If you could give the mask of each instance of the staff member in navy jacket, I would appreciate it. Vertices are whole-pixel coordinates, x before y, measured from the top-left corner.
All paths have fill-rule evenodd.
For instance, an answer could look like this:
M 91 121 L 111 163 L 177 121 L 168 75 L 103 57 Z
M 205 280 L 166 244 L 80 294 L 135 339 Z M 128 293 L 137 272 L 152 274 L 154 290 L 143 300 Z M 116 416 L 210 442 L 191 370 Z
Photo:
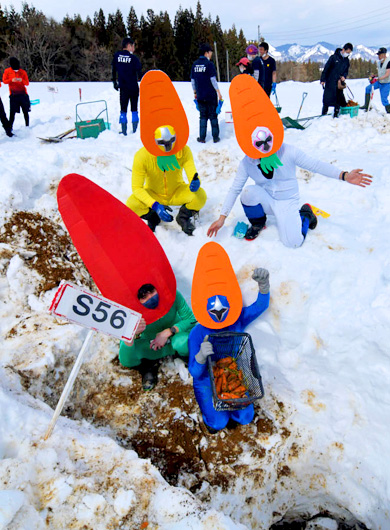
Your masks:
M 120 105 L 121 109 L 119 122 L 122 126 L 122 134 L 127 135 L 127 111 L 129 100 L 131 105 L 133 134 L 136 132 L 139 120 L 138 111 L 138 101 L 139 93 L 138 80 L 141 75 L 141 64 L 138 58 L 133 54 L 135 47 L 134 41 L 129 37 L 125 37 L 122 42 L 122 50 L 115 53 L 112 63 L 112 77 L 114 88 L 120 91 Z
M 222 96 L 217 83 L 215 67 L 211 59 L 213 53 L 211 47 L 207 44 L 201 44 L 199 48 L 200 57 L 193 63 L 191 73 L 191 81 L 194 92 L 195 103 L 200 113 L 199 132 L 198 142 L 205 143 L 207 130 L 207 121 L 210 120 L 214 144 L 220 141 L 219 134 L 218 115 L 221 110 L 223 102 Z

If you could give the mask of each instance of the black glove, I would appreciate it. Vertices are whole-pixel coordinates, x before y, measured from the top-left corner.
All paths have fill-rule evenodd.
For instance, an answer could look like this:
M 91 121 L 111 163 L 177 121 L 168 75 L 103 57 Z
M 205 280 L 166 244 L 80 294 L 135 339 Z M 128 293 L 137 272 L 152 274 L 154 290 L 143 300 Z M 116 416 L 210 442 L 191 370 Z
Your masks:
M 257 282 L 259 286 L 259 290 L 261 294 L 268 294 L 270 289 L 269 277 L 269 273 L 267 269 L 261 268 L 256 268 L 253 273 L 252 275 L 252 279 L 253 279 Z
M 114 82 L 113 80 L 113 86 L 116 91 L 120 90 L 119 89 L 119 83 L 116 79 Z

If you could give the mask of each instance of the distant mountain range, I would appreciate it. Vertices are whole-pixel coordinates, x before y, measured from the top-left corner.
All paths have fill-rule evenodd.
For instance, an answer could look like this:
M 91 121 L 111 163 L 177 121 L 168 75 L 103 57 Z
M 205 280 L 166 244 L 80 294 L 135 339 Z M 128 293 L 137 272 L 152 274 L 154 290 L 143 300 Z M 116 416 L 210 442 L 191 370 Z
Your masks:
M 320 42 L 311 46 L 305 46 L 297 44 L 287 44 L 275 47 L 270 46 L 270 54 L 278 61 L 287 61 L 291 60 L 300 63 L 304 63 L 309 61 L 316 62 L 325 63 L 329 57 L 336 50 L 337 46 L 331 44 L 326 42 Z M 362 45 L 354 45 L 352 56 L 355 59 L 361 58 L 365 60 L 377 61 L 377 55 L 378 47 L 369 47 Z M 385 46 L 390 51 L 389 46 Z

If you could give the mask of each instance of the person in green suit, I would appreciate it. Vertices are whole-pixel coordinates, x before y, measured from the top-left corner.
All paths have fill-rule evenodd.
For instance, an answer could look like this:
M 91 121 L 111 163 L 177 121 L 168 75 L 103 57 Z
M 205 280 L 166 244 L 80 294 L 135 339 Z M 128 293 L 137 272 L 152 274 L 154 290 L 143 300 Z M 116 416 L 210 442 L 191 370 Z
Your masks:
M 166 315 L 147 326 L 143 317 L 138 326 L 136 335 L 132 342 L 121 341 L 120 345 L 119 356 L 120 363 L 124 366 L 137 369 L 142 374 L 142 385 L 144 390 L 152 390 L 157 383 L 159 360 L 165 356 L 174 355 L 175 351 L 181 357 L 187 358 L 189 353 L 188 346 L 188 337 L 189 333 L 196 323 L 196 319 L 181 293 L 177 290 L 175 300 L 171 308 Z M 145 284 L 139 289 L 137 296 L 142 305 L 150 309 L 158 308 L 159 298 L 157 290 L 152 284 Z

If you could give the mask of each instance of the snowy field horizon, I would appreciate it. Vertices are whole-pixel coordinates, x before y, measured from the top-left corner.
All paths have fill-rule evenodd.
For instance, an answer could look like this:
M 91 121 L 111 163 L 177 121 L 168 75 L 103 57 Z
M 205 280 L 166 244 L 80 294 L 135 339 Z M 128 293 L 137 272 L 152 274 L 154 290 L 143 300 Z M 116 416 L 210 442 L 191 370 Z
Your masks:
M 63 272 L 68 270 L 75 282 L 91 288 L 90 278 L 70 246 L 56 203 L 56 190 L 62 177 L 72 172 L 86 176 L 124 203 L 131 192 L 131 171 L 134 155 L 142 146 L 139 134 L 119 135 L 119 98 L 111 83 L 31 83 L 28 89 L 31 100 L 40 99 L 30 113 L 30 128 L 25 128 L 22 114 L 16 116 L 13 139 L 0 132 L 1 179 L 0 284 L 1 345 L 0 361 L 0 530 L 68 529 L 227 530 L 268 530 L 281 521 L 307 520 L 306 530 L 390 529 L 390 385 L 389 325 L 390 265 L 390 183 L 386 161 L 390 153 L 390 115 L 386 114 L 376 90 L 372 112 L 335 119 L 329 116 L 311 120 L 305 130 L 287 129 L 284 141 L 343 170 L 359 168 L 374 176 L 372 185 L 365 189 L 297 169 L 301 199 L 328 212 L 299 249 L 288 249 L 280 242 L 274 218 L 269 216 L 267 227 L 255 241 L 248 242 L 231 237 L 237 222 L 246 220 L 239 200 L 215 240 L 226 249 L 242 289 L 244 305 L 254 302 L 258 285 L 250 278 L 254 267 L 265 267 L 270 271 L 271 307 L 247 329 L 253 340 L 266 394 L 256 407 L 256 423 L 212 436 L 203 433 L 188 371 L 179 359 L 164 362 L 159 383 L 152 393 L 142 393 L 136 373 L 118 365 L 118 340 L 96 334 L 68 403 L 48 442 L 42 439 L 87 330 L 55 319 L 47 312 Z M 225 112 L 230 110 L 228 83 L 220 83 L 224 104 L 220 118 L 221 143 L 213 144 L 209 127 L 206 145 L 197 142 L 199 120 L 190 83 L 178 81 L 175 85 L 186 112 L 190 127 L 189 145 L 208 200 L 200 215 L 193 238 L 185 235 L 175 222 L 158 226 L 155 233 L 173 267 L 179 289 L 190 304 L 191 283 L 197 254 L 207 240 L 207 227 L 216 219 L 243 154 L 235 138 L 233 124 L 225 122 Z M 73 128 L 81 88 L 82 102 L 107 100 L 110 128 L 95 139 L 69 139 L 57 144 L 40 142 L 39 137 L 54 136 Z M 320 115 L 323 91 L 319 82 L 307 83 L 289 81 L 276 85 L 283 116 L 297 117 L 304 91 L 308 93 L 299 117 Z M 356 101 L 363 105 L 366 80 L 347 80 Z M 79 107 L 81 119 L 92 119 L 101 109 L 101 103 Z M 8 87 L 1 86 L 0 93 L 8 115 Z

